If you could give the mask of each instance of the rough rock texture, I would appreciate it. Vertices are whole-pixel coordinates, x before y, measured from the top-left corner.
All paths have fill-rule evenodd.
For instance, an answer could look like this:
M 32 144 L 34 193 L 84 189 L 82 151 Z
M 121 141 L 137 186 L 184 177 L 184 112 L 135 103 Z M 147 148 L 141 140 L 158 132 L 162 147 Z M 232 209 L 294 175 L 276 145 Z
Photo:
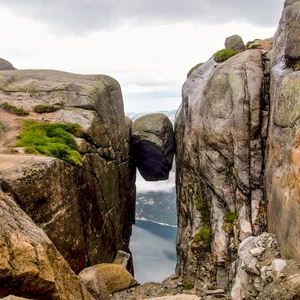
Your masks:
M 30 115 L 24 118 L 6 113 L 0 108 L 0 117 L 7 130 L 1 135 L 0 146 L 0 189 L 11 194 L 24 211 L 43 229 L 76 273 L 88 266 L 103 262 L 112 262 L 118 250 L 129 252 L 128 246 L 135 210 L 135 165 L 130 153 L 130 131 L 125 121 L 121 91 L 118 83 L 112 78 L 102 75 L 79 75 L 55 71 L 18 70 L 18 71 L 0 71 L 0 104 L 6 102 L 29 111 Z M 82 138 L 77 140 L 81 145 L 82 152 L 82 167 L 75 167 L 54 158 L 20 154 L 11 155 L 17 133 L 21 130 L 22 118 L 53 122 L 78 123 L 84 132 Z M 36 105 L 54 105 L 61 109 L 51 113 L 37 114 L 33 112 Z
M 245 46 L 243 41 L 241 37 L 238 35 L 233 35 L 231 36 L 226 38 L 225 43 L 225 47 L 226 49 L 230 49 L 238 52 L 243 51 L 245 50 Z
M 0 297 L 4 297 L 13 294 L 21 297 L 44 300 L 51 299 L 59 300 L 80 299 L 94 299 L 85 289 L 67 263 L 44 232 L 34 224 L 32 220 L 18 207 L 14 201 L 0 190 L 0 280 Z
M 273 38 L 268 38 L 263 40 L 259 39 L 256 39 L 253 41 L 248 42 L 246 46 L 247 49 L 259 49 L 268 51 L 272 49 L 273 45 Z
M 132 128 L 132 135 L 131 142 L 133 146 L 134 156 L 136 159 L 138 169 L 145 180 L 150 181 L 164 180 L 168 179 L 170 170 L 171 170 L 174 156 L 174 133 L 172 124 L 168 117 L 160 113 L 148 114 L 141 117 L 134 121 Z
M 4 298 L 0 298 L 3 300 L 25 300 L 29 298 L 27 298 L 19 297 L 11 295 L 8 296 Z
M 299 71 L 294 71 L 293 64 L 300 60 L 300 26 L 299 28 L 300 17 L 299 13 L 300 7 L 300 1 L 286 1 L 285 6 L 280 23 L 274 38 L 274 47 L 272 51 L 271 86 L 270 92 L 271 102 L 271 111 L 269 127 L 266 170 L 265 174 L 266 188 L 266 193 L 268 204 L 268 231 L 276 233 L 280 245 L 282 257 L 287 258 L 300 259 L 300 254 L 299 249 L 300 245 L 299 230 L 300 206 L 299 198 L 300 178 L 299 172 L 300 168 L 300 124 L 299 120 L 300 108 L 300 75 Z
M 280 254 L 277 240 L 273 234 L 264 233 L 257 237 L 249 237 L 242 242 L 239 249 L 239 259 L 233 265 L 233 278 L 235 278 L 231 293 L 231 298 L 236 300 L 247 299 L 298 299 L 300 290 L 300 264 L 293 260 L 287 261 L 279 258 Z
M 0 59 L 0 70 L 15 70 L 15 69 L 11 63 L 1 58 Z
M 188 79 L 183 87 L 183 101 L 176 115 L 175 128 L 177 151 L 176 163 L 177 167 L 177 190 L 178 216 L 179 227 L 177 241 L 178 264 L 176 269 L 177 273 L 195 282 L 196 286 L 200 285 L 204 282 L 212 282 L 216 281 L 216 285 L 222 288 L 226 288 L 228 262 L 235 258 L 236 248 L 240 242 L 247 237 L 262 232 L 265 228 L 265 204 L 263 200 L 262 168 L 263 164 L 263 145 L 267 132 L 267 100 L 261 97 L 264 86 L 264 70 L 262 53 L 258 50 L 250 50 L 241 53 L 216 67 L 214 61 L 210 60 L 198 68 Z
M 97 300 L 105 300 L 112 299 L 104 282 L 99 272 L 93 267 L 88 267 L 81 271 L 78 275 L 78 277 L 80 281 L 85 287 L 92 296 Z
M 92 295 L 97 295 L 98 291 L 97 282 L 101 286 L 103 281 L 109 293 L 113 293 L 119 291 L 124 290 L 133 286 L 137 285 L 138 283 L 127 270 L 124 266 L 117 264 L 98 264 L 85 269 L 79 274 L 79 279 L 88 284 L 88 291 L 92 290 Z
M 149 298 L 147 299 L 157 300 L 161 300 L 159 299 L 164 300 L 198 300 L 199 298 L 198 296 L 192 295 L 176 295 L 174 296 L 167 296 L 161 297 Z

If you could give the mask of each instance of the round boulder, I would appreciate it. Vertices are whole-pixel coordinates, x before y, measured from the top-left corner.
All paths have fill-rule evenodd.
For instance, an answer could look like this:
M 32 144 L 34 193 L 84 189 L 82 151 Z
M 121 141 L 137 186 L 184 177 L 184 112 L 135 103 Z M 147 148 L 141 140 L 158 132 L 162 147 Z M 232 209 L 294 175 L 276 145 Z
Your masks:
M 230 49 L 238 52 L 246 50 L 245 49 L 245 45 L 242 39 L 239 35 L 233 35 L 231 36 L 226 38 L 225 43 L 225 47 L 226 49 Z
M 157 113 L 153 114 L 147 114 L 135 120 L 132 127 L 132 132 L 131 143 L 133 147 L 134 156 L 140 173 L 146 181 L 155 181 L 168 179 L 170 170 L 171 170 L 173 161 L 175 141 L 173 127 L 171 122 L 167 116 L 161 113 Z
M 124 290 L 130 287 L 137 285 L 138 283 L 125 267 L 123 265 L 115 264 L 98 264 L 87 268 L 80 272 L 78 276 L 80 280 L 84 285 L 89 292 L 97 299 L 107 299 L 107 292 L 112 293 Z M 106 288 L 102 285 L 105 284 Z

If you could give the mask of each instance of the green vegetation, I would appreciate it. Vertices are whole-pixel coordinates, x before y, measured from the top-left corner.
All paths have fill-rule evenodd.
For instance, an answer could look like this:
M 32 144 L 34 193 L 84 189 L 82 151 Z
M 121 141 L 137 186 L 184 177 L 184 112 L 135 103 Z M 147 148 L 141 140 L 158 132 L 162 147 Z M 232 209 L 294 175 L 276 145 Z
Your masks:
M 1 107 L 6 111 L 10 113 L 17 114 L 15 115 L 25 116 L 29 115 L 29 112 L 25 111 L 22 107 L 20 108 L 17 107 L 9 104 L 6 102 L 5 102 L 1 104 Z
M 204 246 L 208 247 L 210 244 L 212 235 L 211 233 L 211 229 L 210 225 L 206 224 L 208 225 L 204 225 L 195 236 L 194 235 L 193 241 L 197 243 L 202 242 L 203 242 Z
M 203 223 L 208 224 L 210 223 L 210 213 L 209 208 L 207 202 L 203 198 L 202 196 L 198 196 L 196 199 L 196 208 L 201 214 Z
M 211 234 L 210 213 L 207 201 L 206 201 L 201 195 L 196 198 L 196 209 L 200 212 L 202 217 L 202 221 L 204 224 L 200 229 L 198 233 L 194 236 L 193 241 L 197 243 L 202 242 L 205 247 L 209 247 L 210 245 L 212 234 Z
M 224 215 L 223 219 L 224 223 L 223 224 L 223 228 L 227 233 L 231 233 L 233 231 L 234 223 L 237 218 L 237 214 L 234 212 L 226 212 Z
M 35 105 L 34 111 L 37 113 L 41 113 L 39 114 L 53 112 L 58 110 L 60 109 L 52 105 L 38 105 L 36 107 Z
M 200 63 L 196 65 L 192 68 L 191 69 L 187 74 L 187 78 L 190 77 L 190 76 L 195 69 L 196 69 L 204 63 Z
M 223 62 L 227 60 L 231 57 L 235 55 L 236 54 L 234 50 L 228 49 L 224 49 L 217 51 L 214 55 L 214 57 L 213 55 L 215 61 L 219 63 Z
M 295 71 L 300 71 L 300 60 L 296 60 L 292 62 L 292 67 L 294 70 Z
M 81 155 L 79 154 L 79 150 L 71 134 L 75 136 L 81 136 L 82 132 L 78 124 L 68 124 L 37 122 L 27 120 L 23 122 L 23 129 L 19 136 L 19 140 L 16 146 L 25 147 L 25 153 L 36 154 L 41 154 L 58 158 L 66 161 L 74 165 L 81 165 Z
M 5 130 L 5 126 L 3 122 L 1 120 L 0 122 L 0 134 Z
M 183 284 L 182 290 L 189 290 L 193 288 L 194 286 L 193 282 L 189 280 L 185 280 L 184 279 Z

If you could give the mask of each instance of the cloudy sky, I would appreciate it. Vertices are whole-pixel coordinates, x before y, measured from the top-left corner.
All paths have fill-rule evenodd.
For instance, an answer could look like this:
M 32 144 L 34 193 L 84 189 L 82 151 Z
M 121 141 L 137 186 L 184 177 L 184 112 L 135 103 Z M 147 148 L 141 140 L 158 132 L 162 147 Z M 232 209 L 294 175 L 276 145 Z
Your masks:
M 92 73 L 111 75 L 119 81 L 122 87 L 125 108 L 127 112 L 170 110 L 178 108 L 181 100 L 181 87 L 186 78 L 186 74 L 195 64 L 208 60 L 216 50 L 224 48 L 225 37 L 235 34 L 241 35 L 245 43 L 256 38 L 267 38 L 273 36 L 276 30 L 283 6 L 284 0 L 82 0 L 0 0 L 0 27 L 1 34 L 0 57 L 9 60 L 17 69 L 53 69 L 86 74 Z

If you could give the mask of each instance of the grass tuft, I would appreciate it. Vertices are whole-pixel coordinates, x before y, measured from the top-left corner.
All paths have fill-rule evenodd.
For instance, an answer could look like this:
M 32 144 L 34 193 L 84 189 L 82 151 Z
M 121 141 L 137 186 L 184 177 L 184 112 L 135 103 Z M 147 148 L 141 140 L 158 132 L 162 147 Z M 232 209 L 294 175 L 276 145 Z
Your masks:
M 0 135 L 5 129 L 5 125 L 1 120 L 0 123 Z
M 19 139 L 16 146 L 24 147 L 26 153 L 33 154 L 42 154 L 44 155 L 58 158 L 68 162 L 74 165 L 81 165 L 81 155 L 79 154 L 79 150 L 71 134 L 76 136 L 80 136 L 82 132 L 78 124 L 43 123 L 27 120 L 23 122 L 23 129 L 19 135 Z
M 37 105 L 36 107 L 35 105 L 34 112 L 42 114 L 43 113 L 55 112 L 56 111 L 60 109 L 52 105 Z
M 232 232 L 234 227 L 234 223 L 237 218 L 237 214 L 234 212 L 230 212 L 230 211 L 225 213 L 223 219 L 224 223 L 223 224 L 223 228 L 227 233 L 231 233 Z
M 197 243 L 202 242 L 203 242 L 204 246 L 208 246 L 207 247 L 210 245 L 211 239 L 212 238 L 210 225 L 205 225 L 201 228 L 200 228 L 199 232 L 194 236 L 193 241 Z
M 234 50 L 228 49 L 224 49 L 217 51 L 213 56 L 215 61 L 219 63 L 223 62 L 227 60 L 236 54 Z
M 10 113 L 12 113 L 16 115 L 25 116 L 29 115 L 29 112 L 24 110 L 22 107 L 19 108 L 15 106 L 8 104 L 10 103 L 5 102 L 1 104 L 1 107 L 6 111 Z

